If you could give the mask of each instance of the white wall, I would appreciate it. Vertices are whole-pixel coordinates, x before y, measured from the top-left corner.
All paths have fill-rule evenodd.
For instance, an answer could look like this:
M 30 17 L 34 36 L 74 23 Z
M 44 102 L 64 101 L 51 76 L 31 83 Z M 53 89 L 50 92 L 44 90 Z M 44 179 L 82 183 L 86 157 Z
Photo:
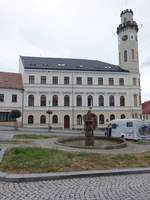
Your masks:
M 139 74 L 133 73 L 99 72 L 80 72 L 74 71 L 76 72 L 64 71 L 48 71 L 41 70 L 43 71 L 37 70 L 39 71 L 33 70 L 25 70 L 24 74 L 23 74 L 25 94 L 24 97 L 24 103 L 25 107 L 28 107 L 28 96 L 32 93 L 35 97 L 35 106 L 40 107 L 40 95 L 45 94 L 47 98 L 47 107 L 49 99 L 52 103 L 52 96 L 56 94 L 59 98 L 59 106 L 63 108 L 60 109 L 70 109 L 68 108 L 64 108 L 64 97 L 66 94 L 70 96 L 70 106 L 72 106 L 72 91 L 73 91 L 74 104 L 73 105 L 76 106 L 76 96 L 81 94 L 82 98 L 83 108 L 87 106 L 87 95 L 93 95 L 94 99 L 93 105 L 95 106 L 95 109 L 104 109 L 102 108 L 98 108 L 98 96 L 103 94 L 105 101 L 105 105 L 106 109 L 110 109 L 109 104 L 109 96 L 114 94 L 115 98 L 115 109 L 119 109 L 120 103 L 120 96 L 125 96 L 126 108 L 133 107 L 133 94 L 137 94 L 139 97 L 140 87 L 138 83 Z M 47 84 L 45 85 L 40 84 L 41 76 L 45 75 L 47 78 Z M 29 75 L 35 75 L 35 84 L 29 84 Z M 52 85 L 52 76 L 58 76 L 58 85 Z M 64 77 L 69 75 L 70 79 L 70 85 L 64 85 Z M 76 77 L 82 77 L 82 85 L 76 85 Z M 93 77 L 93 85 L 87 85 L 87 77 Z M 114 78 L 114 86 L 108 86 L 108 78 Z M 98 77 L 103 77 L 104 85 L 102 86 L 98 85 Z M 124 78 L 124 86 L 119 86 L 119 78 Z M 133 80 L 132 82 L 133 77 L 137 78 L 137 86 L 133 86 Z M 73 78 L 73 86 L 72 83 L 72 76 Z M 42 107 L 38 109 L 43 109 Z M 58 109 L 57 107 L 53 109 Z
M 6 89 L 0 88 L 0 94 L 4 94 L 4 102 L 0 102 L 0 112 L 9 112 L 14 109 L 20 110 L 22 114 L 22 108 L 23 94 L 23 90 L 11 89 Z M 17 95 L 17 102 L 12 102 L 12 96 L 13 94 Z M 22 118 L 18 119 L 21 120 L 21 119 Z

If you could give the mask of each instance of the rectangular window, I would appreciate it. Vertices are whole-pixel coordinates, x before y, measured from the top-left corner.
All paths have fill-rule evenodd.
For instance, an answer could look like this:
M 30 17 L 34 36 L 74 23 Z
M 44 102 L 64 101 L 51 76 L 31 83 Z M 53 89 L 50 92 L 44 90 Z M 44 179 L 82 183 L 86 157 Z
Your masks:
M 124 78 L 119 78 L 119 85 L 122 86 L 124 85 Z
M 18 95 L 14 94 L 12 96 L 12 102 L 17 102 L 17 96 Z
M 109 85 L 114 85 L 114 79 L 113 78 L 109 78 Z
M 46 84 L 46 76 L 41 76 L 41 84 Z
M 98 79 L 98 85 L 103 85 L 103 79 L 104 78 L 100 77 Z
M 112 129 L 115 129 L 119 126 L 117 124 L 113 124 L 111 125 Z
M 93 80 L 92 77 L 88 77 L 87 79 L 87 83 L 88 85 L 92 85 L 93 84 Z
M 82 85 L 82 78 L 81 77 L 77 77 L 76 80 L 76 84 L 78 85 Z
M 128 127 L 133 127 L 133 122 L 127 122 L 126 125 Z
M 35 82 L 35 78 L 32 74 L 30 77 L 29 75 L 29 84 L 34 84 Z
M 136 78 L 133 78 L 133 85 L 136 86 L 137 85 L 136 80 Z
M 64 77 L 64 83 L 65 85 L 69 85 L 69 77 Z
M 57 76 L 53 76 L 53 84 L 58 84 L 58 77 Z
M 14 121 L 14 119 L 10 117 L 10 113 L 8 112 L 0 112 L 0 119 L 1 123 L 3 121 L 7 122 L 5 121 Z
M 0 94 L 0 102 L 4 102 L 4 94 Z

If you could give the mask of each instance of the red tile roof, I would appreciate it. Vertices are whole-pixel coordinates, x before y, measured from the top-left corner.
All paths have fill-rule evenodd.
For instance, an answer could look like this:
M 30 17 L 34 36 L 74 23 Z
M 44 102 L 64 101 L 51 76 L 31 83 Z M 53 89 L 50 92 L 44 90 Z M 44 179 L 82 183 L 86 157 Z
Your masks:
M 144 102 L 142 105 L 142 113 L 145 114 L 150 114 L 150 101 L 146 101 L 148 102 Z
M 22 90 L 23 89 L 23 85 L 22 78 L 21 74 L 17 73 L 4 72 L 0 72 L 0 88 L 13 89 L 18 89 Z

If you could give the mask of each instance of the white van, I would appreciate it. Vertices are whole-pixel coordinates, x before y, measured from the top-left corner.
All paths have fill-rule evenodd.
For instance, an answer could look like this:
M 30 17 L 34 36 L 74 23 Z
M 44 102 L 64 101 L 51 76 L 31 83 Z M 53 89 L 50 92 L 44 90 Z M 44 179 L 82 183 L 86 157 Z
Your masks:
M 120 137 L 128 139 L 132 139 L 136 140 L 141 139 L 140 136 L 140 135 L 139 131 L 143 124 L 143 121 L 139 119 L 113 119 L 115 120 L 111 120 L 105 133 L 105 135 L 115 137 Z

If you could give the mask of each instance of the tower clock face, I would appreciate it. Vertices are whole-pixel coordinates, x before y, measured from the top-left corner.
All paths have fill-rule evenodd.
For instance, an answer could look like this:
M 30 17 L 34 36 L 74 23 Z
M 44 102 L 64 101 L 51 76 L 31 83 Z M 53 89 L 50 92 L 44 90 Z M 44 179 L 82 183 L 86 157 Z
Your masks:
M 126 41 L 128 39 L 128 35 L 123 35 L 122 37 L 122 41 Z

